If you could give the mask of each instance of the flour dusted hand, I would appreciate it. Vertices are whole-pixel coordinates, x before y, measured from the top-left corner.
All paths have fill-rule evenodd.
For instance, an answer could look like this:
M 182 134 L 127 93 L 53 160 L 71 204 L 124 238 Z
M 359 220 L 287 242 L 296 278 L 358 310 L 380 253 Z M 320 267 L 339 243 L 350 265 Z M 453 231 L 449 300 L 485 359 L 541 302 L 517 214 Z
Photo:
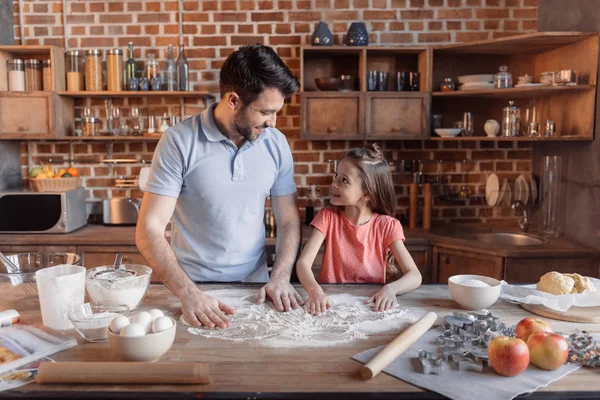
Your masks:
M 206 294 L 196 289 L 192 291 L 188 292 L 185 296 L 181 296 L 182 307 L 181 305 L 182 312 L 187 321 L 193 326 L 198 327 L 202 325 L 211 328 L 218 327 L 224 329 L 230 327 L 230 322 L 226 315 L 230 315 L 234 314 L 234 310 L 227 305 L 216 298 Z
M 257 298 L 257 303 L 261 304 L 265 302 L 267 294 L 270 297 L 278 311 L 290 311 L 293 309 L 298 309 L 300 305 L 304 304 L 303 299 L 289 282 L 289 280 L 281 279 L 271 278 L 267 284 L 260 289 Z
M 327 309 L 331 307 L 328 297 L 323 291 L 320 287 L 319 289 L 309 293 L 309 296 L 304 306 L 305 310 L 311 314 L 316 315 L 320 315 L 326 312 Z
M 397 306 L 396 291 L 389 285 L 385 285 L 374 295 L 365 302 L 365 304 L 370 304 L 374 310 L 379 311 L 386 311 L 391 309 Z

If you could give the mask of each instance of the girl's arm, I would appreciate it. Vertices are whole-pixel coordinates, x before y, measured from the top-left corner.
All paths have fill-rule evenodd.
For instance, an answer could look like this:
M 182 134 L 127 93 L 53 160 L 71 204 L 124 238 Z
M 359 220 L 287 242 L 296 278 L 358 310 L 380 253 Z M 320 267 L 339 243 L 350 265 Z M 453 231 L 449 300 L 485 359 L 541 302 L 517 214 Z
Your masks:
M 387 284 L 374 295 L 365 302 L 368 304 L 372 304 L 374 309 L 380 311 L 385 311 L 397 306 L 397 300 L 395 296 L 409 292 L 419 287 L 422 281 L 422 276 L 410 254 L 401 240 L 397 240 L 390 245 L 393 254 L 396 261 L 403 272 L 403 276 L 399 279 L 393 282 Z
M 313 314 L 319 314 L 326 311 L 327 305 L 327 299 L 322 289 L 316 280 L 312 271 L 312 267 L 315 259 L 326 237 L 317 229 L 314 228 L 306 244 L 296 265 L 296 270 L 298 278 L 310 297 L 304 307 Z

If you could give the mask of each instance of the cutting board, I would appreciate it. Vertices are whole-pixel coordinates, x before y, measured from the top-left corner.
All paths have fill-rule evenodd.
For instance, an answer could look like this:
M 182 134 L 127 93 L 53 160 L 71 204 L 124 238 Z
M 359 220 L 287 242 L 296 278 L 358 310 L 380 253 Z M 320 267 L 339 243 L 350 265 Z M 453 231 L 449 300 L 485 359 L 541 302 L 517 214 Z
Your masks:
M 573 306 L 566 312 L 555 311 L 541 305 L 525 304 L 519 304 L 525 309 L 535 314 L 549 318 L 570 322 L 587 323 L 600 323 L 600 307 L 577 307 Z

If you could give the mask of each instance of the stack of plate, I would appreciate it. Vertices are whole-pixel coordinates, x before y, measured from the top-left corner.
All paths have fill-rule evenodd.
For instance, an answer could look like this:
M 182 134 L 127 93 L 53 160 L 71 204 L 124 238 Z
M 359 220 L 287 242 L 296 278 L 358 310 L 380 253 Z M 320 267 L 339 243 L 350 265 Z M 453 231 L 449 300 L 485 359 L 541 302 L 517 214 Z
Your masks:
M 457 77 L 460 86 L 459 86 L 458 90 L 469 90 L 494 89 L 494 74 L 477 74 L 475 75 L 466 75 Z

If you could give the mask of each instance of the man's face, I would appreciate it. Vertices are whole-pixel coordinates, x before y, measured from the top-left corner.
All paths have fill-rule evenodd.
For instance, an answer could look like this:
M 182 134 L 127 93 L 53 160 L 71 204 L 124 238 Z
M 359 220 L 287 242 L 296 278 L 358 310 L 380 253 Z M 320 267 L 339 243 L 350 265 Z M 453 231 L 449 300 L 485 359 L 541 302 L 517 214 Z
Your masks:
M 283 107 L 284 101 L 283 95 L 276 89 L 268 88 L 263 91 L 255 101 L 247 105 L 243 105 L 234 115 L 233 120 L 236 129 L 244 138 L 251 142 L 256 140 L 266 127 L 275 127 L 276 123 L 276 113 Z

